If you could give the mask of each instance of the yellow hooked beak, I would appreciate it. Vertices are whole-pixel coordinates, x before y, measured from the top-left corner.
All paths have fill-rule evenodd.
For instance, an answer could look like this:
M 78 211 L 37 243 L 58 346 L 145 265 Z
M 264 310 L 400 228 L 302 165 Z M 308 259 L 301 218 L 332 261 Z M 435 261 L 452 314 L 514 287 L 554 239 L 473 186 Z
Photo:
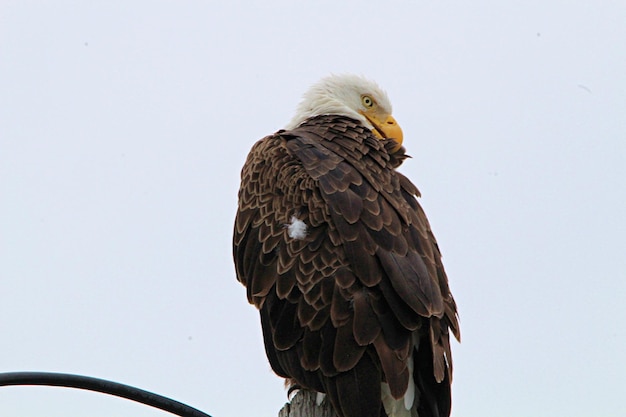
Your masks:
M 403 134 L 402 130 L 395 119 L 389 114 L 383 121 L 377 114 L 365 112 L 361 112 L 374 127 L 373 134 L 380 139 L 391 139 L 397 143 L 397 145 L 393 150 L 393 152 L 399 150 L 403 142 Z

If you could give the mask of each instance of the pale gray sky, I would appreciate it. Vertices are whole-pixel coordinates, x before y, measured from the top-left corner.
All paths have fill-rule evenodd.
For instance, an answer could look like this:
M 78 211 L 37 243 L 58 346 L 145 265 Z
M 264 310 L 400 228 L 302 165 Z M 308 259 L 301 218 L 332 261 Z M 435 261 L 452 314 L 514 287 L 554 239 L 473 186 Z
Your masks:
M 411 158 L 401 168 L 423 191 L 422 201 L 438 239 L 460 312 L 463 343 L 454 345 L 453 417 L 624 416 L 626 380 L 626 37 L 626 3 L 619 1 L 477 1 L 312 2 L 108 1 L 5 1 L 0 8 L 0 342 L 0 371 L 36 370 L 78 373 L 127 383 L 181 400 L 216 417 L 274 417 L 287 398 L 280 379 L 272 375 L 263 350 L 257 311 L 247 304 L 244 288 L 236 282 L 231 257 L 231 234 L 241 164 L 253 142 L 287 124 L 305 88 L 329 72 L 356 72 L 376 80 L 389 92 Z M 1 416 L 159 416 L 168 414 L 105 395 L 52 388 L 0 388 Z

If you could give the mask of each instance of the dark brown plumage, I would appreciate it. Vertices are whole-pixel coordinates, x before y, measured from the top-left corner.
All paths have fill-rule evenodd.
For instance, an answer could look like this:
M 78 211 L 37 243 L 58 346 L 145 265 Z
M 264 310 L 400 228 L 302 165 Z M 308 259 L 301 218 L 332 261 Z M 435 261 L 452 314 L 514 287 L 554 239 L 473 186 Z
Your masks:
M 394 153 L 392 140 L 380 140 L 358 121 L 342 116 L 325 115 L 311 118 L 296 128 L 265 137 L 254 145 L 243 168 L 233 242 L 237 279 L 247 287 L 247 297 L 260 311 L 267 356 L 274 371 L 301 387 L 327 394 L 339 417 L 378 417 L 386 415 L 381 402 L 381 382 L 387 382 L 392 398 L 402 398 L 409 386 L 410 366 L 415 387 L 415 400 L 408 416 L 449 416 L 452 372 L 449 331 L 459 338 L 456 305 L 449 289 L 439 250 L 425 214 L 416 200 L 420 191 L 404 176 L 395 170 L 405 158 L 404 147 Z M 296 218 L 306 224 L 306 235 L 294 237 L 290 228 Z

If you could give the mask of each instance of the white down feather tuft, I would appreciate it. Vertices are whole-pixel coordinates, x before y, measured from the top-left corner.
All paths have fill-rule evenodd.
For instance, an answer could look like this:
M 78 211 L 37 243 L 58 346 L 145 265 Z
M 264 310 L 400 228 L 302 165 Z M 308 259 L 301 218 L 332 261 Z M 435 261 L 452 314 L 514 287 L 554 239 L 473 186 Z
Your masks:
M 299 219 L 295 216 L 292 216 L 290 220 L 290 224 L 287 225 L 288 233 L 289 237 L 293 239 L 300 240 L 304 239 L 307 234 L 307 226 L 303 221 Z

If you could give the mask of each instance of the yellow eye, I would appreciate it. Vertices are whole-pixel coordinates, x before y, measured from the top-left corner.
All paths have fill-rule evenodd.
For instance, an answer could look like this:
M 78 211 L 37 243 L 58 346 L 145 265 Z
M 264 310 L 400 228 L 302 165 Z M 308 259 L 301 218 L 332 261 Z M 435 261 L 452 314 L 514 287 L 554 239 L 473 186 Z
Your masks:
M 369 96 L 365 95 L 363 96 L 362 97 L 362 104 L 367 108 L 371 108 L 373 107 L 375 103 L 373 99 Z

